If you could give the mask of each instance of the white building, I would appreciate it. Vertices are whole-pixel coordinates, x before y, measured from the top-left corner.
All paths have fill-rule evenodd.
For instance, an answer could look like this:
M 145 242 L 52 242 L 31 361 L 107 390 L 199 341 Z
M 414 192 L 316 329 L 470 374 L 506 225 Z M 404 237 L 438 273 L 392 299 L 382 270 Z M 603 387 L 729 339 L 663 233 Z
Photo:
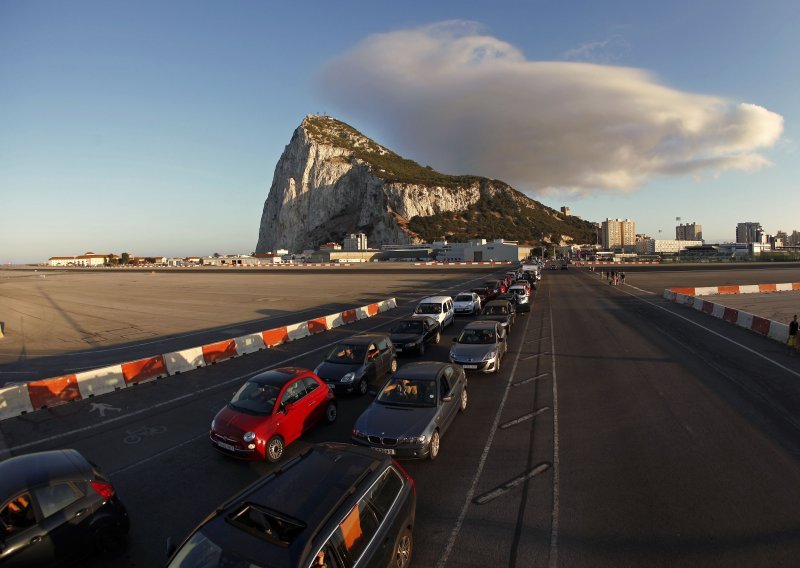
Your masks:
M 49 266 L 82 266 L 86 267 L 103 266 L 112 255 L 110 253 L 106 254 L 96 254 L 92 252 L 87 252 L 81 255 L 70 257 L 51 257 L 48 261 Z
M 515 241 L 506 241 L 502 239 L 498 239 L 488 242 L 484 239 L 474 239 L 464 243 L 440 243 L 437 248 L 436 260 L 444 262 L 473 262 L 500 261 L 515 262 L 525 258 L 531 254 L 531 247 L 521 246 Z
M 344 238 L 343 243 L 343 250 L 348 251 L 356 251 L 367 250 L 367 238 L 366 234 L 362 233 L 358 233 L 356 234 L 350 234 Z
M 703 244 L 703 241 L 675 240 L 645 238 L 636 243 L 635 250 L 636 254 L 656 254 L 663 253 L 672 254 L 680 252 L 690 246 L 699 246 Z

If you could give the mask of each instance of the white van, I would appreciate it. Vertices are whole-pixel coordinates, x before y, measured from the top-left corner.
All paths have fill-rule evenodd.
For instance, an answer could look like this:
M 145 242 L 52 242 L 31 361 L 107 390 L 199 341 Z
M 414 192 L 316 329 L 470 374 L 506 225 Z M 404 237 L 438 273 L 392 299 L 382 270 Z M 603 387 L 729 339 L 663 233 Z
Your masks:
M 412 315 L 413 318 L 431 317 L 437 320 L 440 324 L 441 330 L 454 322 L 454 310 L 453 301 L 450 296 L 433 296 L 422 299 L 416 307 Z

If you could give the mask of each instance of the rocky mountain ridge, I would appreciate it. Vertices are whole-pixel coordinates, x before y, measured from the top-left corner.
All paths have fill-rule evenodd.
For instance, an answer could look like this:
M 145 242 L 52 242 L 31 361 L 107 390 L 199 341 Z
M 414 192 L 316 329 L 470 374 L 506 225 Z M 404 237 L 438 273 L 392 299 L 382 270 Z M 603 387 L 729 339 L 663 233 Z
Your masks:
M 594 225 L 562 214 L 531 199 L 502 182 L 476 176 L 450 176 L 403 158 L 344 123 L 328 116 L 308 115 L 295 131 L 276 166 L 273 182 L 263 209 L 256 252 L 266 252 L 284 248 L 294 252 L 316 247 L 326 241 L 341 241 L 344 235 L 355 232 L 366 232 L 371 247 L 383 244 L 424 242 L 444 238 L 459 240 L 466 238 L 505 238 L 533 244 L 542 240 L 561 244 L 569 242 L 594 242 Z

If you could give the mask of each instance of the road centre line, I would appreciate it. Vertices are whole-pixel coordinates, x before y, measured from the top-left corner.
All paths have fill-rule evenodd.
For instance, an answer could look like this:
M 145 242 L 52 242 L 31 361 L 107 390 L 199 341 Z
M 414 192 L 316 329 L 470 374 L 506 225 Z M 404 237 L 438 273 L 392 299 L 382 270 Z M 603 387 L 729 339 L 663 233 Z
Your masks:
M 174 450 L 194 442 L 202 438 L 208 437 L 208 432 L 204 432 L 201 434 L 190 438 L 176 445 L 171 446 L 144 459 L 135 462 L 129 465 L 108 473 L 109 476 L 114 476 L 153 460 Z
M 553 384 L 552 388 L 553 406 L 553 500 L 551 520 L 551 531 L 550 548 L 548 568 L 557 568 L 558 562 L 558 543 L 560 508 L 560 448 L 557 382 L 556 360 L 555 356 L 556 350 L 552 311 L 552 303 L 548 302 L 550 318 L 552 367 Z M 548 299 L 550 296 L 550 292 L 548 287 Z
M 506 429 L 531 419 L 551 409 L 549 407 L 544 407 L 537 410 L 505 423 L 498 426 L 501 429 Z
M 278 367 L 305 356 L 331 347 L 341 340 L 338 339 L 319 347 L 288 358 L 254 371 L 250 371 L 246 373 L 201 389 L 134 411 L 88 426 L 72 430 L 30 442 L 6 448 L 5 452 L 13 452 L 47 443 L 72 435 L 91 431 L 98 428 L 107 426 L 175 403 L 199 395 L 206 393 L 249 378 L 261 372 Z M 392 322 L 405 318 L 408 314 L 404 314 L 375 326 L 354 333 L 364 333 L 376 330 Z M 465 282 L 472 282 L 479 279 L 473 279 Z M 179 446 L 174 446 L 169 449 L 174 449 Z
M 469 507 L 473 500 L 478 482 L 484 469 L 493 440 L 494 436 L 498 429 L 498 424 L 506 403 L 512 382 L 515 376 L 520 354 L 518 351 L 515 359 L 504 393 L 490 429 L 488 438 L 481 456 L 471 485 L 467 492 L 465 500 L 456 523 L 447 542 L 442 556 L 436 564 L 437 568 L 442 568 L 445 566 L 454 546 Z M 532 318 L 527 318 L 524 330 L 522 336 L 527 335 L 528 326 Z

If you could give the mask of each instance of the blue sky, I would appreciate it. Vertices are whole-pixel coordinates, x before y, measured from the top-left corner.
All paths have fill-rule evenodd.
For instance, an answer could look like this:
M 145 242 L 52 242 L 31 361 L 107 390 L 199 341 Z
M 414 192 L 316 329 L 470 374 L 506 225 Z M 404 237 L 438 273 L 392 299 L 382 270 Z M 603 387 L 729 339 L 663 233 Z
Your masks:
M 323 112 L 339 118 L 398 153 L 451 174 L 469 173 L 502 179 L 554 209 L 567 204 L 573 213 L 591 221 L 620 217 L 636 220 L 637 232 L 672 237 L 676 218 L 702 223 L 707 241 L 731 241 L 737 221 L 760 221 L 767 232 L 800 230 L 800 196 L 797 119 L 800 112 L 799 44 L 800 4 L 794 1 L 558 2 L 236 2 L 187 1 L 151 2 L 1 0 L 0 17 L 0 263 L 32 262 L 90 251 L 173 256 L 254 251 L 261 213 L 280 154 L 305 115 Z

